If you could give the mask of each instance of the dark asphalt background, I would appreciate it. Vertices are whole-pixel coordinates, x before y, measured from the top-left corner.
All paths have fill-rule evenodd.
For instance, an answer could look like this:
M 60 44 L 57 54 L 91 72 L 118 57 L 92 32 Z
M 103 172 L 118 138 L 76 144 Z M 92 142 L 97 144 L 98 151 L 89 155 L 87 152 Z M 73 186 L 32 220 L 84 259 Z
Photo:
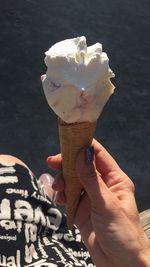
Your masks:
M 54 43 L 67 38 L 85 35 L 89 45 L 99 41 L 103 44 L 103 48 L 110 58 L 110 65 L 116 75 L 114 82 L 116 90 L 104 110 L 97 127 L 96 136 L 111 153 L 125 171 L 133 180 L 136 186 L 136 195 L 139 209 L 142 210 L 150 207 L 150 101 L 150 0 L 144 0 L 79 0 L 0 0 L 0 152 L 15 155 L 27 163 L 37 175 L 48 170 L 45 163 L 45 158 L 50 154 L 59 152 L 59 145 L 57 129 L 57 119 L 46 103 L 40 81 L 40 75 L 44 73 L 46 69 L 43 62 L 44 52 Z

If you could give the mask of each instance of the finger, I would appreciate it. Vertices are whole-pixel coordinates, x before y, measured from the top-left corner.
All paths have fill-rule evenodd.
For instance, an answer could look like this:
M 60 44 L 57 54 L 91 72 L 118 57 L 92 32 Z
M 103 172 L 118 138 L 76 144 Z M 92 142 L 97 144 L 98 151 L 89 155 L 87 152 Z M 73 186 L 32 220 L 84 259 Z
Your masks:
M 55 193 L 53 189 L 52 190 L 52 185 L 54 181 L 54 177 L 49 174 L 45 173 L 46 174 L 43 174 L 39 177 L 39 181 L 40 183 L 43 187 L 46 194 L 50 199 L 51 200 L 55 199 L 54 198 L 54 195 Z
M 53 190 L 58 191 L 63 191 L 65 188 L 65 184 L 62 173 L 60 173 L 56 175 L 52 184 L 52 186 Z
M 59 205 L 65 205 L 66 201 L 66 197 L 65 196 L 64 191 L 60 191 L 62 192 L 57 192 L 55 196 L 55 203 Z
M 42 174 L 39 178 L 39 180 L 44 189 L 45 192 L 49 199 L 53 202 L 60 205 L 64 205 L 66 201 L 66 198 L 63 190 L 64 186 L 63 180 L 61 178 L 61 174 L 54 178 L 54 177 L 49 174 L 45 173 L 46 174 Z M 54 185 L 55 181 L 55 179 L 57 180 L 56 185 Z M 56 190 L 59 190 L 59 192 L 54 191 Z M 52 188 L 54 187 L 55 189 Z
M 90 202 L 89 198 L 86 192 L 84 192 L 84 193 L 81 197 L 79 203 L 75 217 L 75 223 L 80 230 L 83 229 L 84 232 L 84 229 L 82 228 L 84 228 L 87 221 L 89 220 L 91 211 Z M 83 215 L 84 212 L 84 217 Z
M 45 80 L 46 76 L 46 74 L 42 74 L 44 75 L 40 75 L 42 76 L 40 77 L 42 82 Z
M 62 159 L 61 154 L 58 154 L 54 156 L 49 156 L 46 160 L 47 163 L 49 168 L 56 170 L 61 170 L 62 168 Z
M 121 170 L 116 162 L 103 146 L 97 141 L 94 138 L 92 144 L 94 147 L 96 159 L 96 166 L 98 171 L 103 175 L 103 174 L 105 175 L 109 172 L 116 170 Z M 46 161 L 47 161 L 48 166 L 52 169 L 57 170 L 61 170 L 62 168 L 62 159 L 61 154 L 58 154 L 54 156 L 49 156 Z
M 88 147 L 88 148 L 83 149 L 79 152 L 76 163 L 76 168 L 77 174 L 80 180 L 90 199 L 92 207 L 95 211 L 102 213 L 109 211 L 111 214 L 111 210 L 117 208 L 117 203 L 118 199 L 115 196 L 108 188 L 100 176 L 98 172 L 95 167 L 94 160 L 94 151 L 92 147 Z
M 98 142 L 94 139 L 92 144 L 94 147 L 95 156 L 95 160 L 96 168 L 101 175 L 103 179 L 107 186 L 108 187 L 110 188 L 115 187 L 111 190 L 122 190 L 126 188 L 128 190 L 134 194 L 134 187 L 133 183 L 129 177 L 123 172 L 117 163 L 104 147 Z
M 117 163 L 104 147 L 97 141 L 94 139 L 92 143 L 92 146 L 94 146 L 95 157 L 95 161 L 97 170 L 101 173 L 102 177 L 104 174 L 104 176 L 113 171 L 122 171 Z

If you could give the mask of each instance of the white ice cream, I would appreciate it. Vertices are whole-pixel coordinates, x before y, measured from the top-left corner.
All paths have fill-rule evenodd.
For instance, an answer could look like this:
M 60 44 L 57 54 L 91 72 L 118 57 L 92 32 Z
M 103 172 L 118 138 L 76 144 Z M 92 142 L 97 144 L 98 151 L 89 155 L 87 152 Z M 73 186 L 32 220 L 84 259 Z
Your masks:
M 42 76 L 42 82 L 45 95 L 49 105 L 61 119 L 68 123 L 88 121 L 96 121 L 99 116 L 100 115 L 105 104 L 114 90 L 114 87 L 110 80 L 115 75 L 109 67 L 109 60 L 106 53 L 102 52 L 102 44 L 97 43 L 87 48 L 86 39 L 84 36 L 72 39 L 65 40 L 57 43 L 50 48 L 46 53 L 45 61 L 47 68 L 46 74 Z

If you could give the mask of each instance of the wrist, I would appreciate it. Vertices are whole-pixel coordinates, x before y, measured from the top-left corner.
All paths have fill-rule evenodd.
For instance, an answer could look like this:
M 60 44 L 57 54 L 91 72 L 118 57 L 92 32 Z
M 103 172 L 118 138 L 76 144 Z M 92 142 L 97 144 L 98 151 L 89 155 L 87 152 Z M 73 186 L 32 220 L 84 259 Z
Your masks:
M 139 253 L 138 260 L 138 265 L 136 266 L 141 267 L 150 267 L 150 241 L 146 236 L 146 244 L 145 248 L 141 249 L 143 250 Z

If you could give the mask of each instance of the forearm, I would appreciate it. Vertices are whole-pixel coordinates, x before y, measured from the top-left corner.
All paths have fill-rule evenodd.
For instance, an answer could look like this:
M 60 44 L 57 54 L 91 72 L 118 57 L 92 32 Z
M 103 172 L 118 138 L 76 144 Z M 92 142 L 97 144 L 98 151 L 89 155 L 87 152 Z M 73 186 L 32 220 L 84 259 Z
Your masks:
M 125 215 L 120 221 L 116 223 L 107 223 L 103 223 L 101 229 L 99 229 L 100 237 L 95 232 L 95 239 L 93 236 L 94 247 L 96 252 L 96 249 L 101 252 L 101 248 L 102 249 L 104 257 L 100 257 L 97 261 L 97 256 L 99 253 L 94 254 L 93 252 L 91 255 L 95 263 L 101 262 L 101 267 L 150 267 L 150 241 L 144 232 L 144 231 L 139 223 L 130 221 Z M 110 226 L 105 229 L 107 224 Z M 94 241 L 98 240 L 98 243 Z M 96 264 L 96 266 L 100 266 Z M 99 225 L 100 228 L 100 222 Z
M 150 241 L 144 232 L 142 228 L 139 231 L 139 238 L 137 238 L 137 246 L 135 241 L 135 246 L 131 247 L 128 249 L 130 250 L 129 254 L 127 253 L 126 256 L 124 259 L 124 265 L 123 262 L 119 265 L 113 265 L 116 267 L 150 267 Z M 132 242 L 130 240 L 128 244 Z M 133 247 L 136 249 L 134 251 Z M 127 249 L 126 251 L 127 252 Z
M 134 253 L 133 251 L 132 257 L 133 256 L 132 260 L 129 256 L 128 258 L 128 260 L 127 264 L 126 264 L 122 266 L 116 266 L 119 267 L 134 267 L 132 266 L 137 267 L 150 267 L 150 241 L 146 236 L 145 234 L 142 241 L 143 245 L 143 246 L 141 250 Z
M 138 257 L 138 265 L 136 266 L 141 267 L 150 267 L 150 240 L 149 242 L 149 246 L 140 253 Z

